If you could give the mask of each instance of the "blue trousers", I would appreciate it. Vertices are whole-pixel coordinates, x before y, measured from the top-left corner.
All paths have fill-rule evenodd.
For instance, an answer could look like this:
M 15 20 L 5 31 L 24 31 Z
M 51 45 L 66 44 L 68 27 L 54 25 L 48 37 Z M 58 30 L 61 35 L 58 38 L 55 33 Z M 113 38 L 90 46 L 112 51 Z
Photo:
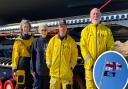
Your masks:
M 34 89 L 49 89 L 49 86 L 50 82 L 49 84 L 50 80 L 50 77 L 48 76 L 42 76 L 36 75 L 34 79 Z

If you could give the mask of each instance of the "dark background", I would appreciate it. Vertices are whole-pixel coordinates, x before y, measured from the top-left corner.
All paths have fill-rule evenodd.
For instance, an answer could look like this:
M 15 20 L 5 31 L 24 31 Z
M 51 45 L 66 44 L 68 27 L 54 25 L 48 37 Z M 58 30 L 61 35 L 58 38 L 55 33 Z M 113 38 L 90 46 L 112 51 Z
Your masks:
M 42 20 L 49 19 L 65 17 L 80 15 L 84 15 L 89 13 L 90 10 L 94 7 L 99 7 L 103 4 L 109 0 L 0 0 L 0 25 L 2 25 L 11 23 L 15 23 L 20 22 L 21 19 L 24 18 L 28 19 L 32 21 Z M 127 9 L 128 7 L 128 1 L 126 0 L 112 0 L 112 2 L 103 9 L 102 12 L 120 10 Z

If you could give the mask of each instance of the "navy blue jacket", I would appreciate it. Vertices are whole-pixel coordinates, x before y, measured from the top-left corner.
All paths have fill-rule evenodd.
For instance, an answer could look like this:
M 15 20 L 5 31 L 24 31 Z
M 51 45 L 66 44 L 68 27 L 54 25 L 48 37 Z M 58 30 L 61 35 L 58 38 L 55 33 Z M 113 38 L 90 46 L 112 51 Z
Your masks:
M 32 48 L 32 53 L 31 60 L 32 58 L 31 63 L 31 65 L 32 71 L 36 73 L 37 75 L 42 76 L 49 76 L 49 69 L 47 67 L 45 57 L 45 53 L 47 45 L 50 39 L 51 38 L 47 37 L 44 39 L 41 37 L 37 38 L 36 38 L 33 43 Z

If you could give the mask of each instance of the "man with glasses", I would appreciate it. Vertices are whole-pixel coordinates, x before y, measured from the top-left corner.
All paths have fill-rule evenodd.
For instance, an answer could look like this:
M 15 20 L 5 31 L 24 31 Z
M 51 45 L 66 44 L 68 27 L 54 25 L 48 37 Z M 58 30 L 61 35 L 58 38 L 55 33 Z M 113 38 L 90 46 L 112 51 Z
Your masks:
M 45 24 L 40 24 L 38 30 L 39 34 L 40 32 L 40 37 L 35 39 L 33 44 L 32 47 L 32 59 L 31 64 L 32 68 L 32 72 L 34 79 L 34 89 L 49 89 L 49 79 L 50 81 L 49 73 L 49 69 L 47 68 L 45 54 L 46 48 L 50 38 L 47 36 L 48 28 L 49 27 Z

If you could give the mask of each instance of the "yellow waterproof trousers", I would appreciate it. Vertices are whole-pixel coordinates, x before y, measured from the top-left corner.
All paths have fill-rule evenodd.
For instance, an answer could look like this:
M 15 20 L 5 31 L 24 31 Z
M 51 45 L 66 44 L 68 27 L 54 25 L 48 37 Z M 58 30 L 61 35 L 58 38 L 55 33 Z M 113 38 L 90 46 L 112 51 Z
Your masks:
M 68 81 L 70 80 L 60 79 L 62 78 L 51 77 L 50 82 L 50 89 L 74 89 L 72 87 L 73 83 L 72 80 Z
M 96 89 L 96 87 L 94 83 L 93 76 L 93 69 L 85 69 L 85 75 L 86 85 L 86 89 Z

